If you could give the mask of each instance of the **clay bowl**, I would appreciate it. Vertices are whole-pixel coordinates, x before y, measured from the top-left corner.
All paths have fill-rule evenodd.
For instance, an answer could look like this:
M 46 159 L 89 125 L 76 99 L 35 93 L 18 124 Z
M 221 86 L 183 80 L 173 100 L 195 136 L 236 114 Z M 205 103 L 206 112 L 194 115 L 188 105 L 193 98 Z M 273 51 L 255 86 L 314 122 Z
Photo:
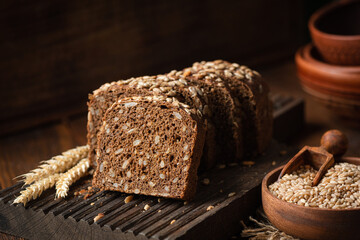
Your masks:
M 360 239 L 360 234 L 359 222 L 360 216 L 360 208 L 348 209 L 343 210 L 314 208 L 301 206 L 281 200 L 272 195 L 268 188 L 268 186 L 277 180 L 284 165 L 272 171 L 266 175 L 262 182 L 262 202 L 264 211 L 268 218 L 277 228 L 290 235 L 303 239 L 325 239 L 329 240 L 348 239 Z M 360 166 L 360 161 L 358 160 L 346 161 Z
M 360 65 L 360 1 L 340 1 L 327 6 L 314 13 L 310 19 L 308 25 L 313 41 L 315 45 L 326 62 L 341 65 Z
M 360 118 L 360 66 L 344 66 L 328 64 L 323 61 L 317 50 L 312 44 L 308 44 L 297 51 L 295 58 L 297 69 L 297 73 L 304 90 L 309 94 L 329 108 L 337 115 L 348 119 L 359 120 Z

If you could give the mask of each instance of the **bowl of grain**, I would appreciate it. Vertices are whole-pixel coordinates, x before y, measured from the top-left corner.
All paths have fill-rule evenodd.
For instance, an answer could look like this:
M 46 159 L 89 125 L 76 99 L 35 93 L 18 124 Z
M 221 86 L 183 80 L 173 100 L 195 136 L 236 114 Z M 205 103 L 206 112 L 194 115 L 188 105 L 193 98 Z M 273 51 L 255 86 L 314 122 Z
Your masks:
M 262 202 L 265 213 L 273 225 L 282 231 L 290 235 L 303 239 L 359 239 L 360 235 L 360 228 L 358 227 L 360 218 L 360 160 L 355 158 L 345 158 L 342 162 L 337 163 L 331 168 L 328 171 L 317 186 L 312 186 L 311 184 L 316 172 L 311 166 L 302 166 L 297 170 L 290 174 L 286 174 L 278 181 L 278 177 L 281 171 L 284 166 L 277 168 L 266 175 L 262 182 Z

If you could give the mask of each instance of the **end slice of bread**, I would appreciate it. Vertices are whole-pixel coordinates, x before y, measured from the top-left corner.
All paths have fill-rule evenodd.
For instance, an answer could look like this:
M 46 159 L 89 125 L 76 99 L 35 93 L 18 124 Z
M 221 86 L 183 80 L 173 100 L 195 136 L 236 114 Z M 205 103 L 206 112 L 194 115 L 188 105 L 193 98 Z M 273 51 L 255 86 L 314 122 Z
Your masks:
M 97 168 L 93 180 L 93 185 L 104 190 L 112 190 L 130 193 L 166 197 L 187 200 L 194 196 L 197 184 L 197 171 L 202 153 L 205 136 L 205 128 L 201 123 L 201 118 L 188 106 L 173 99 L 162 96 L 150 96 L 146 97 L 131 97 L 118 100 L 105 113 L 102 126 L 98 135 L 97 162 Z

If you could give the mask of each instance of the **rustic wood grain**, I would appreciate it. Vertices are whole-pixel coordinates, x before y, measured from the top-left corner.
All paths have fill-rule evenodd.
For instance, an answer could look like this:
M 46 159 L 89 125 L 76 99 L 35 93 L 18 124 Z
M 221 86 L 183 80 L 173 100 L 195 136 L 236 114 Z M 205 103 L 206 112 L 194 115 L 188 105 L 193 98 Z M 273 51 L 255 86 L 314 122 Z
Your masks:
M 275 61 L 292 54 L 301 40 L 302 7 L 304 3 L 299 0 L 294 1 L 282 0 L 271 1 L 261 0 L 245 1 L 227 0 L 221 4 L 214 0 L 204 2 L 187 0 L 163 1 L 148 2 L 144 1 L 72 1 L 66 2 L 58 0 L 48 1 L 0 1 L 0 26 L 2 33 L 0 40 L 0 136 L 5 134 L 77 113 L 86 111 L 86 95 L 103 83 L 136 76 L 164 73 L 174 69 L 181 69 L 199 60 L 210 60 L 220 58 L 252 65 Z

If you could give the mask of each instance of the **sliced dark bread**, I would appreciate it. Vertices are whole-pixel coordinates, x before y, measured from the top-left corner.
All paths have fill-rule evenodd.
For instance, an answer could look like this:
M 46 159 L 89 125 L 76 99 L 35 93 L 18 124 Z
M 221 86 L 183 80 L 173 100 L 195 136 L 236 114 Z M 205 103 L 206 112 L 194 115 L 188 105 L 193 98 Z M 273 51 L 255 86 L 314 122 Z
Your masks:
M 97 162 L 98 166 L 94 174 L 93 185 L 104 190 L 112 190 L 130 193 L 166 197 L 188 200 L 194 196 L 197 184 L 197 171 L 202 153 L 205 136 L 205 128 L 202 123 L 201 114 L 196 110 L 172 98 L 167 98 L 163 96 L 149 96 L 147 97 L 131 97 L 118 100 L 105 113 L 102 126 L 98 135 Z
M 214 72 L 222 77 L 229 87 L 234 98 L 237 108 L 240 109 L 241 117 L 243 120 L 243 138 L 247 140 L 244 142 L 244 150 L 247 155 L 253 156 L 263 152 L 270 142 L 272 135 L 272 104 L 269 98 L 269 87 L 259 73 L 250 69 L 247 67 L 221 60 L 215 60 L 217 61 L 194 63 L 192 68 L 196 71 L 203 69 Z
M 232 96 L 225 82 L 221 78 L 221 77 L 209 71 L 201 69 L 186 68 L 182 71 L 183 75 L 188 81 L 192 81 L 202 89 L 206 94 L 209 108 L 208 111 L 211 112 L 213 122 L 214 122 L 216 145 L 216 161 L 220 163 L 226 163 L 235 162 L 242 158 L 243 151 L 241 120 L 236 114 L 237 110 Z
M 96 166 L 95 160 L 96 158 L 96 137 L 101 125 L 101 120 L 106 109 L 119 98 L 133 96 L 146 96 L 162 94 L 169 97 L 173 97 L 179 101 L 184 103 L 197 110 L 202 114 L 203 110 L 207 108 L 204 98 L 205 98 L 203 91 L 193 84 L 180 77 L 175 70 L 168 75 L 149 76 L 134 78 L 124 81 L 113 82 L 113 83 L 104 85 L 90 96 L 88 122 L 88 140 L 90 147 L 90 156 L 94 166 Z M 214 134 L 214 130 L 211 118 L 207 117 L 204 120 L 204 125 L 210 124 L 207 132 L 206 141 L 206 146 L 204 152 L 202 163 L 202 169 L 208 169 L 215 157 L 214 151 L 215 145 Z
M 116 82 L 104 85 L 100 88 L 94 91 L 93 94 L 89 95 L 88 110 L 87 136 L 89 148 L 89 158 L 91 162 L 92 166 L 96 167 L 96 157 L 97 139 L 97 135 L 99 131 L 102 124 L 102 119 L 107 109 L 117 100 L 119 96 L 127 97 L 128 96 L 142 96 L 153 95 L 154 93 L 150 92 L 145 89 L 136 89 L 124 84 L 119 84 Z

